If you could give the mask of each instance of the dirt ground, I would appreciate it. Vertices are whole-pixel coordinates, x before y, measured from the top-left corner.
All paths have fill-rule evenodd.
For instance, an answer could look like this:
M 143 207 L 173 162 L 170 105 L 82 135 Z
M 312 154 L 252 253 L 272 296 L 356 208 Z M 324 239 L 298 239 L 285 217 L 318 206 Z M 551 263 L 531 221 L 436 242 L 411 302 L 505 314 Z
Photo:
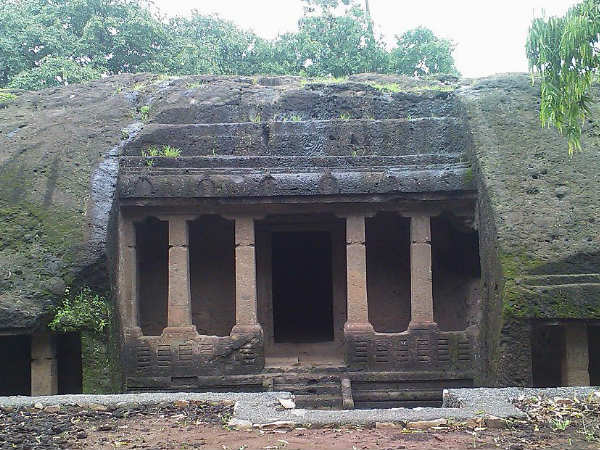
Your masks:
M 161 405 L 117 406 L 109 407 L 95 405 L 60 407 L 54 406 L 13 409 L 0 409 L 0 449 L 7 449 L 171 449 L 175 450 L 196 449 L 373 449 L 485 449 L 500 448 L 509 449 L 557 448 L 600 449 L 600 442 L 595 432 L 599 417 L 593 425 L 588 419 L 588 428 L 582 428 L 577 420 L 560 422 L 558 428 L 556 421 L 534 420 L 523 421 L 502 429 L 469 428 L 463 425 L 456 425 L 425 431 L 410 431 L 399 425 L 395 427 L 383 424 L 371 427 L 314 428 L 231 430 L 226 425 L 232 413 L 232 406 L 214 403 L 185 401 Z M 530 408 L 540 408 L 538 403 Z

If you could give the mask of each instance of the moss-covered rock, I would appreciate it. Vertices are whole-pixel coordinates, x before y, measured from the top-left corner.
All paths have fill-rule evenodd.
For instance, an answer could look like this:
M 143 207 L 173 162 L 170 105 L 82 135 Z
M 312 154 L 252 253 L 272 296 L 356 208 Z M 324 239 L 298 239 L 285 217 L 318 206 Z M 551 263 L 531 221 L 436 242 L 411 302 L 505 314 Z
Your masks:
M 595 107 L 584 131 L 584 150 L 569 157 L 567 142 L 554 129 L 541 129 L 539 121 L 539 89 L 526 74 L 510 74 L 475 80 L 470 86 L 460 90 L 459 98 L 463 101 L 472 135 L 472 155 L 475 178 L 479 191 L 480 233 L 483 281 L 488 293 L 485 331 L 487 335 L 488 383 L 507 384 L 527 384 L 531 368 L 517 362 L 521 355 L 529 353 L 521 341 L 529 341 L 528 333 L 514 332 L 518 329 L 527 330 L 530 319 L 596 319 L 600 310 L 600 283 L 597 278 L 587 279 L 584 275 L 600 273 L 600 139 L 599 107 Z
M 135 121 L 136 97 L 127 94 L 137 82 L 151 78 L 146 75 L 122 75 L 84 84 L 32 92 L 17 92 L 0 112 L 0 221 L 2 228 L 0 235 L 0 328 L 30 332 L 49 320 L 52 309 L 63 296 L 66 285 L 89 285 L 110 293 L 105 249 L 108 213 L 99 218 L 92 202 L 94 195 L 93 176 L 110 151 L 121 139 L 121 129 Z M 98 222 L 104 233 L 93 233 Z M 91 246 L 92 233 L 96 241 Z
M 400 119 L 462 117 L 471 134 L 464 140 L 472 157 L 473 169 L 464 173 L 467 182 L 477 184 L 484 319 L 481 329 L 483 383 L 528 384 L 528 324 L 531 319 L 600 319 L 600 283 L 595 276 L 600 270 L 600 108 L 596 107 L 584 130 L 584 151 L 569 157 L 566 142 L 555 130 L 540 128 L 538 116 L 539 91 L 525 74 L 496 76 L 473 81 L 433 80 L 421 83 L 402 78 L 360 74 L 338 84 L 307 83 L 299 78 L 193 77 L 171 80 L 153 76 L 125 74 L 79 85 L 33 92 L 11 92 L 0 99 L 0 224 L 0 330 L 28 333 L 46 325 L 66 286 L 88 286 L 113 298 L 108 262 L 115 247 L 110 240 L 110 221 L 120 141 L 131 138 L 131 133 L 121 131 L 135 121 L 181 123 L 246 121 L 260 114 L 261 121 L 334 120 L 343 117 L 370 120 L 394 117 Z M 109 377 L 115 370 L 113 329 L 110 335 L 83 335 L 84 389 L 89 392 L 107 392 L 119 384 Z M 456 96 L 460 101 L 436 101 Z

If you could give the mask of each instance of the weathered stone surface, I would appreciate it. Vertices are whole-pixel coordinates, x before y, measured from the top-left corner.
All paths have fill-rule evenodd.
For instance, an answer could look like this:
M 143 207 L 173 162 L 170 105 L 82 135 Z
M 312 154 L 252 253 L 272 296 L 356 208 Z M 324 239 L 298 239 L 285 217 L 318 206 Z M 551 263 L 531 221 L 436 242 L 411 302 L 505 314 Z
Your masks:
M 122 141 L 121 130 L 134 121 L 132 117 L 136 107 L 124 94 L 137 83 L 148 80 L 151 76 L 126 74 L 83 84 L 32 92 L 20 92 L 16 100 L 0 110 L 0 220 L 2 224 L 0 238 L 0 328 L 27 331 L 39 326 L 55 303 L 64 296 L 64 286 L 70 284 L 85 284 L 107 291 L 106 241 L 109 213 L 113 203 L 119 145 Z
M 420 118 L 422 119 L 348 120 L 252 123 L 205 124 L 174 125 L 158 124 L 148 125 L 128 147 L 124 153 L 128 156 L 141 156 L 142 151 L 152 145 L 162 145 L 166 142 L 181 149 L 183 156 L 196 156 L 219 155 L 244 156 L 250 155 L 267 156 L 275 155 L 290 156 L 323 156 L 382 155 L 386 156 L 439 153 L 445 154 L 462 153 L 468 143 L 468 136 L 462 122 L 457 118 Z
M 479 225 L 482 278 L 488 310 L 481 336 L 485 346 L 482 360 L 490 363 L 484 370 L 490 378 L 481 382 L 508 385 L 527 384 L 531 382 L 530 350 L 527 319 L 532 318 L 600 318 L 600 282 L 589 283 L 582 278 L 589 274 L 598 274 L 600 265 L 600 192 L 597 188 L 600 174 L 600 162 L 597 130 L 598 105 L 593 111 L 584 127 L 584 151 L 568 156 L 566 140 L 553 129 L 542 129 L 539 124 L 539 84 L 532 86 L 530 78 L 524 74 L 510 74 L 481 79 L 458 91 L 458 98 L 465 104 L 468 123 L 472 133 L 473 176 L 479 192 Z
M 362 216 L 349 216 L 346 220 L 346 251 L 347 259 L 346 263 L 347 273 L 347 324 L 355 324 L 369 325 L 367 293 L 367 277 L 365 238 L 365 218 Z
M 339 198 L 373 204 L 405 196 L 452 199 L 478 191 L 478 226 L 482 267 L 483 322 L 480 330 L 450 333 L 426 330 L 420 341 L 411 333 L 386 336 L 361 328 L 348 340 L 347 359 L 354 367 L 417 368 L 480 374 L 477 383 L 524 384 L 531 383 L 530 319 L 598 319 L 600 208 L 597 110 L 584 127 L 584 152 L 568 157 L 565 142 L 555 131 L 538 127 L 538 90 L 525 75 L 508 75 L 463 82 L 420 81 L 366 74 L 338 84 L 304 83 L 293 77 L 187 77 L 155 83 L 149 75 L 122 75 L 82 85 L 22 94 L 0 113 L 0 138 L 5 144 L 0 159 L 0 217 L 4 226 L 0 238 L 0 329 L 31 330 L 45 323 L 65 284 L 89 284 L 108 291 L 106 254 L 114 254 L 116 243 L 107 237 L 118 168 L 118 194 L 123 202 L 138 206 L 157 199 L 191 199 L 212 206 L 227 197 L 245 202 L 313 196 L 319 202 Z M 197 336 L 191 364 L 208 375 L 261 370 L 261 337 L 246 331 L 208 343 Z M 140 376 L 168 386 L 173 376 L 187 383 L 185 363 L 166 369 L 158 364 L 156 348 L 161 337 L 138 343 L 150 346 L 152 372 L 136 360 L 135 338 L 127 349 L 130 379 Z M 122 131 L 140 106 L 151 104 L 150 122 L 137 138 L 133 130 L 121 159 Z M 150 144 L 181 146 L 181 158 L 141 158 L 141 150 Z M 390 93 L 371 85 L 384 80 L 401 84 L 402 92 Z M 486 344 L 475 349 L 477 340 Z
M 353 118 L 407 118 L 454 116 L 460 107 L 459 103 L 443 100 L 452 99 L 452 89 L 461 83 L 456 80 L 420 80 L 409 77 L 371 74 L 362 74 L 349 77 L 348 82 L 331 84 L 320 82 L 306 82 L 298 77 L 264 77 L 257 80 L 250 77 L 237 77 L 207 76 L 187 77 L 174 81 L 171 86 L 159 93 L 153 106 L 152 122 L 161 123 L 225 123 L 248 122 L 259 117 L 262 122 L 281 120 L 311 119 L 324 120 L 339 119 L 344 113 Z M 398 83 L 405 88 L 403 92 L 389 93 L 376 88 L 369 83 L 385 84 Z
M 449 420 L 445 419 L 434 419 L 436 420 L 420 421 L 412 421 L 407 423 L 407 428 L 414 430 L 425 430 L 437 427 L 447 426 Z
M 561 365 L 562 369 L 562 384 L 566 386 L 586 386 L 590 385 L 589 364 L 588 333 L 586 324 L 567 323 L 564 328 L 565 340 L 564 358 Z
M 31 347 L 31 395 L 35 396 L 48 395 L 54 395 L 58 393 L 58 370 L 56 350 L 56 341 L 53 335 L 46 333 L 41 334 L 36 334 L 32 336 Z

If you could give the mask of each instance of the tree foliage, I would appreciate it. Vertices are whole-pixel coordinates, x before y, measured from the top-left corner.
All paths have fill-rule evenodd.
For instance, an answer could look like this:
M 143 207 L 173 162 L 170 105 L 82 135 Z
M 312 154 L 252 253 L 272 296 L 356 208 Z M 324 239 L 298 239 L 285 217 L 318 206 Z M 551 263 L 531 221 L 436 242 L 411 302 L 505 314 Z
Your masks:
M 442 73 L 458 75 L 452 54 L 456 45 L 452 41 L 436 37 L 432 31 L 424 27 L 419 27 L 408 31 L 397 37 L 397 46 L 391 51 L 391 70 L 396 73 L 410 75 L 424 75 L 432 73 Z
M 583 2 L 569 9 L 564 17 L 535 18 L 531 24 L 526 45 L 527 55 L 532 76 L 537 72 L 541 79 L 541 93 L 540 118 L 543 126 L 555 126 L 568 140 L 569 153 L 581 149 L 582 126 L 586 115 L 590 114 L 590 89 L 594 76 L 600 67 L 598 48 L 600 37 L 600 0 L 584 0 Z
M 29 89 L 79 82 L 111 74 L 142 71 L 172 74 L 284 74 L 339 77 L 362 72 L 401 73 L 412 75 L 444 72 L 455 73 L 451 42 L 435 37 L 430 30 L 419 28 L 400 36 L 397 47 L 388 50 L 381 36 L 376 36 L 368 10 L 359 0 L 305 0 L 305 12 L 298 24 L 298 32 L 282 34 L 273 40 L 266 40 L 249 31 L 242 30 L 234 24 L 215 15 L 203 15 L 194 10 L 189 17 L 163 18 L 144 0 L 2 0 L 0 4 L 0 86 Z

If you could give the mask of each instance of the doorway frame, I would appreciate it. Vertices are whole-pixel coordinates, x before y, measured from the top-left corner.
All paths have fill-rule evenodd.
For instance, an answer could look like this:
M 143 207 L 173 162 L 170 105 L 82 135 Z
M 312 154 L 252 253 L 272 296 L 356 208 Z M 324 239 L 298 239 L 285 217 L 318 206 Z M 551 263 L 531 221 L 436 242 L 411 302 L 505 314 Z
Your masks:
M 345 220 L 331 215 L 314 215 L 300 216 L 293 215 L 287 216 L 268 217 L 256 223 L 256 250 L 258 318 L 263 328 L 265 357 L 279 357 L 285 355 L 293 356 L 297 352 L 319 350 L 336 358 L 339 362 L 343 361 L 344 349 L 344 325 L 346 321 L 346 253 Z M 328 232 L 331 240 L 331 255 L 333 319 L 333 341 L 309 343 L 274 343 L 274 328 L 272 278 L 272 232 L 310 232 L 312 231 Z

